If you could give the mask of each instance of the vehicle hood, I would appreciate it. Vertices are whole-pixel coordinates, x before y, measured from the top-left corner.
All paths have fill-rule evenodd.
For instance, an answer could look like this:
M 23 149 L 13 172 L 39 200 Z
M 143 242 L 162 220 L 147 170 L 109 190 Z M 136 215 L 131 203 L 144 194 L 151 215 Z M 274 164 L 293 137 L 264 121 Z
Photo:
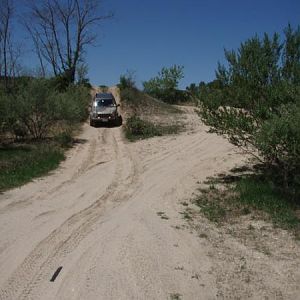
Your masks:
M 116 112 L 116 107 L 96 107 L 96 112 L 99 113 L 107 114 L 111 114 Z

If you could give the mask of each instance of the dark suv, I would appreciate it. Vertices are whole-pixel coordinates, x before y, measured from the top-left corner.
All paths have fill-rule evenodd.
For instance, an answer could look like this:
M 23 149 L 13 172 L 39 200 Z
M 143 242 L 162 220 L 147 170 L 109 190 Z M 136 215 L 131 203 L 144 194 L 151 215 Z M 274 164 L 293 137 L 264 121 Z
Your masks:
M 109 124 L 119 125 L 121 122 L 121 117 L 119 113 L 118 108 L 120 105 L 116 103 L 114 96 L 110 93 L 97 93 L 95 97 L 92 102 L 90 114 L 90 124 L 91 126 L 95 126 L 96 124 L 111 123 Z

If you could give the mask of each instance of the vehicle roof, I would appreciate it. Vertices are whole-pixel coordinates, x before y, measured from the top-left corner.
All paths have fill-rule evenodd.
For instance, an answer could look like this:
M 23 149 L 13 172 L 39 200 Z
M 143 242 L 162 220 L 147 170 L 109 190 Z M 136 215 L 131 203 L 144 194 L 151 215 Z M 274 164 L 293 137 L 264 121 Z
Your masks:
M 96 99 L 114 99 L 113 95 L 111 94 L 113 93 L 96 93 L 95 98 Z

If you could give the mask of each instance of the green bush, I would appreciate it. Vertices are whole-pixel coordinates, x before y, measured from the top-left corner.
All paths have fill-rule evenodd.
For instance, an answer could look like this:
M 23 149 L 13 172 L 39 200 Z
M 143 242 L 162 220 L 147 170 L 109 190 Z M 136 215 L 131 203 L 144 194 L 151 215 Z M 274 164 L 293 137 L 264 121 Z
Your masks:
M 162 135 L 162 134 L 155 125 L 150 122 L 143 120 L 136 116 L 131 116 L 133 117 L 128 118 L 126 125 L 126 132 L 127 138 L 131 139 L 131 140 L 135 138 L 133 137 L 140 138 L 147 138 L 155 136 L 159 136 Z
M 134 89 L 136 88 L 135 83 L 134 76 L 134 72 L 126 71 L 128 72 L 124 75 L 121 75 L 120 77 L 120 81 L 118 85 L 118 86 L 121 91 L 125 89 Z
M 51 78 L 49 82 L 50 84 L 51 89 L 52 89 L 58 92 L 63 92 L 67 90 L 70 85 L 70 83 L 69 78 L 65 75 L 67 74 L 62 74 Z
M 72 123 L 82 122 L 82 121 L 86 120 L 88 113 L 88 106 L 90 99 L 89 89 L 82 86 L 72 86 L 67 89 L 64 93 L 55 94 L 56 100 L 59 106 L 59 119 L 62 120 L 68 121 Z
M 277 114 L 273 114 L 261 127 L 260 131 L 255 135 L 256 145 L 263 157 L 271 164 L 276 166 L 277 170 L 284 178 L 285 189 L 289 189 L 295 196 L 299 196 L 296 192 L 300 187 L 300 108 L 300 101 L 296 104 L 291 103 L 287 105 L 283 105 Z
M 126 102 L 129 104 L 137 104 L 140 102 L 141 94 L 136 88 L 123 88 L 122 90 L 121 88 L 120 94 L 122 101 Z
M 199 93 L 200 114 L 204 122 L 212 127 L 212 131 L 226 136 L 233 143 L 238 146 L 243 147 L 254 155 L 258 152 L 262 160 L 275 170 L 273 180 L 294 197 L 299 193 L 299 182 L 300 140 L 299 133 L 300 115 L 299 111 L 300 103 L 300 27 L 294 31 L 289 25 L 285 32 L 285 39 L 281 44 L 277 33 L 271 39 L 266 33 L 261 40 L 257 35 L 243 43 L 237 51 L 224 51 L 228 63 L 227 67 L 219 65 L 216 74 L 216 80 L 209 84 L 202 86 Z
M 148 81 L 143 82 L 144 92 L 148 94 L 165 102 L 173 104 L 179 102 L 184 102 L 189 100 L 189 95 L 183 91 L 179 91 L 178 88 L 179 81 L 184 77 L 183 70 L 183 66 L 174 65 L 169 68 L 162 68 L 162 69 L 157 76 L 153 78 Z
M 125 129 L 126 136 L 130 141 L 134 141 L 139 139 L 143 139 L 150 138 L 155 136 L 159 136 L 171 134 L 175 134 L 179 132 L 182 126 L 178 125 L 166 125 L 154 124 L 148 121 L 142 119 L 135 115 L 129 118 L 128 118 Z
M 61 147 L 66 148 L 70 147 L 72 145 L 73 139 L 71 131 L 64 131 L 54 136 L 54 139 Z
M 76 123 L 86 120 L 88 113 L 88 106 L 90 99 L 89 89 L 82 86 L 70 86 L 63 92 L 58 92 L 53 88 L 51 80 L 37 79 L 32 79 L 23 86 L 18 88 L 13 94 L 0 94 L 0 122 L 2 131 L 9 131 L 18 136 L 18 133 L 27 133 L 35 139 L 40 139 L 46 137 L 49 133 L 52 127 L 59 122 L 64 121 L 70 123 Z
M 56 93 L 52 91 L 47 81 L 43 80 L 34 80 L 24 89 L 19 91 L 14 97 L 11 104 L 11 115 L 15 116 L 16 121 L 25 127 L 33 138 L 37 139 L 45 137 L 49 131 L 51 125 L 53 125 L 55 121 L 59 119 L 59 104 L 56 97 Z

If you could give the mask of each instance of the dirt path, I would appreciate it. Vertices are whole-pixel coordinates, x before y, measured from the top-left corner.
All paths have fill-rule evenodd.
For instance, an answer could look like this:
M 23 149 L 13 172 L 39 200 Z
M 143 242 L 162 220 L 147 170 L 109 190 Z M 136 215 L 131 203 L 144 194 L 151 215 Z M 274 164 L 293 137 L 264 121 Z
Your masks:
M 206 255 L 211 249 L 187 230 L 177 230 L 185 223 L 180 213 L 183 209 L 181 202 L 190 199 L 197 186 L 197 182 L 221 171 L 225 171 L 241 163 L 244 157 L 222 138 L 207 133 L 205 127 L 200 124 L 192 109 L 187 109 L 187 118 L 194 123 L 194 129 L 177 136 L 161 137 L 130 144 L 124 141 L 121 128 L 95 128 L 85 125 L 77 145 L 68 154 L 68 159 L 51 175 L 28 184 L 21 188 L 0 195 L 0 299 L 173 299 L 203 299 L 216 299 L 220 288 L 216 282 L 215 265 L 212 256 Z M 59 267 L 63 268 L 53 283 L 49 281 Z

